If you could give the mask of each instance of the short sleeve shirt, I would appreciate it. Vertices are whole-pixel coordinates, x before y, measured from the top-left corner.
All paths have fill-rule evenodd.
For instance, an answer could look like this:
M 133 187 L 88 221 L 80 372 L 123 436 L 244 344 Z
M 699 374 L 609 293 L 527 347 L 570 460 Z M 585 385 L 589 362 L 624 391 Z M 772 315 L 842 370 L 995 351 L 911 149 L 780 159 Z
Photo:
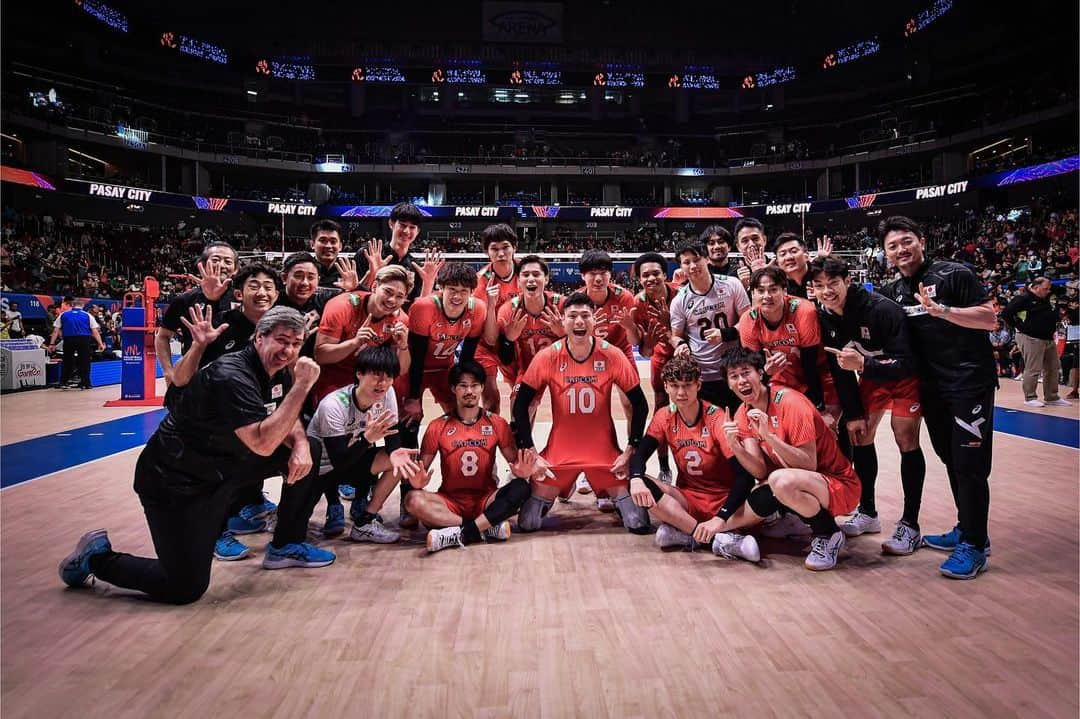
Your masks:
M 308 436 L 317 439 L 321 445 L 326 437 L 348 436 L 350 444 L 360 439 L 370 422 L 388 411 L 396 424 L 398 418 L 397 401 L 393 387 L 389 388 L 385 396 L 364 410 L 356 403 L 356 385 L 350 385 L 334 391 L 323 398 L 307 428 Z M 320 468 L 320 476 L 328 473 L 334 468 L 324 445 Z
M 784 313 L 776 327 L 769 326 L 758 308 L 752 309 L 743 315 L 738 324 L 740 340 L 745 348 L 756 351 L 782 352 L 788 355 L 786 364 L 771 378 L 772 385 L 789 387 L 805 393 L 808 385 L 800 359 L 800 349 L 822 345 L 820 322 L 814 303 L 802 298 L 787 296 L 785 300 Z M 823 376 L 828 373 L 826 356 L 822 351 L 819 355 L 819 370 Z
M 672 451 L 678 471 L 677 484 L 679 488 L 706 492 L 727 491 L 733 484 L 733 474 L 727 461 L 733 454 L 723 434 L 723 413 L 718 407 L 702 401 L 699 416 L 693 425 L 686 425 L 674 404 L 670 404 L 656 411 L 646 433 Z
M 462 495 L 483 496 L 497 489 L 496 468 L 496 452 L 498 447 L 511 448 L 513 443 L 508 422 L 500 416 L 484 411 L 476 422 L 467 425 L 454 414 L 446 414 L 430 423 L 426 431 L 421 446 L 421 456 L 439 454 L 442 483 L 439 491 L 452 497 Z
M 699 362 L 703 381 L 725 380 L 725 375 L 720 366 L 720 361 L 724 353 L 737 345 L 736 341 L 712 344 L 704 339 L 705 330 L 736 326 L 742 313 L 750 306 L 749 298 L 741 282 L 735 278 L 719 275 L 712 275 L 710 288 L 703 294 L 696 293 L 689 283 L 681 288 L 670 306 L 671 327 L 673 332 L 683 331 L 693 357 Z

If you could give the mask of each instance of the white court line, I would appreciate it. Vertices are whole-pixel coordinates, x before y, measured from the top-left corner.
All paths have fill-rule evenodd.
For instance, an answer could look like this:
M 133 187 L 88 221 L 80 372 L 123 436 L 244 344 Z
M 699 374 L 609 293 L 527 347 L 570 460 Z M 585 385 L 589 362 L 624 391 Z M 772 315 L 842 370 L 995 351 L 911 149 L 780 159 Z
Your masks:
M 100 436 L 104 436 L 104 432 L 91 432 L 93 433 L 88 433 L 88 436 L 93 436 L 91 437 Z

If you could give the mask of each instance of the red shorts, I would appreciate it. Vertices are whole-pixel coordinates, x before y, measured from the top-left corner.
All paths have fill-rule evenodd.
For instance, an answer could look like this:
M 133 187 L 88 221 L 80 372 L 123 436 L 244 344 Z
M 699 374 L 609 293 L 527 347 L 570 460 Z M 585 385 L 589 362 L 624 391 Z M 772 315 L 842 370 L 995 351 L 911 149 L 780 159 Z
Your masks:
M 542 484 L 558 488 L 559 496 L 568 497 L 574 492 L 577 477 L 583 473 L 595 493 L 601 496 L 612 496 L 616 495 L 615 489 L 628 487 L 628 480 L 619 480 L 610 472 L 610 463 L 602 466 L 593 465 L 589 466 L 568 466 L 552 467 L 555 478 L 545 478 Z
M 470 493 L 448 494 L 440 491 L 435 493 L 446 505 L 451 512 L 461 517 L 465 521 L 475 520 L 483 511 L 490 498 L 494 495 L 495 491 L 484 493 L 468 492 Z
M 829 498 L 829 512 L 835 516 L 847 515 L 852 513 L 858 507 L 861 497 L 861 485 L 853 470 L 850 470 L 850 477 L 841 478 L 828 474 L 820 473 L 827 483 Z
M 921 417 L 921 405 L 919 381 L 917 377 L 909 377 L 904 379 L 891 382 L 875 382 L 864 378 L 860 380 L 859 387 L 860 398 L 867 413 L 882 412 L 889 409 L 894 416 L 913 418 Z
M 688 489 L 678 488 L 687 501 L 687 513 L 697 521 L 702 522 L 715 518 L 727 499 L 729 493 L 725 490 L 708 492 L 701 490 Z
M 516 363 L 511 367 L 500 362 L 494 350 L 488 347 L 481 342 L 477 346 L 475 354 L 475 359 L 483 368 L 488 377 L 496 377 L 499 371 L 507 382 L 512 382 L 517 374 L 516 367 Z
M 425 370 L 422 377 L 421 392 L 421 400 L 423 397 L 423 390 L 430 390 L 435 400 L 443 409 L 455 407 L 455 401 L 450 389 L 448 376 L 449 368 L 439 368 L 441 369 Z

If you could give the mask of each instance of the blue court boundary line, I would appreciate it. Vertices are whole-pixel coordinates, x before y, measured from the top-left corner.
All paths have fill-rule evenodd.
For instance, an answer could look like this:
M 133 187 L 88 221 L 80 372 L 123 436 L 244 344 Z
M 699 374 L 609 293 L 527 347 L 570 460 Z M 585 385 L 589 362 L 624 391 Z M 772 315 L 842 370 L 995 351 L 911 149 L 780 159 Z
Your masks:
M 0 489 L 4 489 L 63 470 L 69 469 L 144 445 L 165 417 L 166 409 L 159 409 L 0 446 Z M 1080 420 L 995 407 L 995 431 L 1015 436 L 1080 450 Z

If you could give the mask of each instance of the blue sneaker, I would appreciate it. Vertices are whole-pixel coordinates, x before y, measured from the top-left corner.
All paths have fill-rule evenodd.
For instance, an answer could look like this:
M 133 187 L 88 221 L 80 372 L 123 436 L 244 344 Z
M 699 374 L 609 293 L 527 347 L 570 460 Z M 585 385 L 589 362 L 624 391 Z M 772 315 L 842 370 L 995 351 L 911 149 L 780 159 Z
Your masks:
M 220 561 L 233 561 L 242 559 L 250 555 L 250 548 L 235 538 L 231 532 L 226 531 L 215 543 L 214 558 Z
M 243 535 L 256 533 L 265 531 L 267 527 L 267 523 L 266 519 L 247 519 L 240 515 L 232 517 L 227 520 L 227 532 L 236 535 Z
M 84 534 L 78 542 L 74 551 L 62 560 L 58 568 L 60 577 L 64 583 L 72 587 L 82 587 L 92 574 L 89 564 L 90 557 L 100 554 L 111 552 L 112 548 L 105 529 L 99 529 Z
M 263 569 L 277 569 L 295 567 L 317 568 L 326 566 L 334 562 L 336 555 L 331 552 L 320 549 L 309 543 L 290 543 L 281 548 L 276 548 L 271 544 L 267 545 L 266 552 L 263 562 Z
M 356 489 L 352 485 L 344 484 L 340 484 L 338 487 L 338 492 L 339 496 L 342 501 L 353 501 L 356 497 Z
M 323 530 L 323 535 L 327 537 L 337 536 L 343 533 L 345 528 L 345 523 L 344 506 L 340 504 L 334 504 L 327 507 L 326 518 Z
M 940 551 L 953 552 L 961 541 L 961 531 L 958 524 L 953 529 L 944 534 L 936 535 L 924 535 L 922 545 Z M 988 557 L 991 553 L 991 544 L 988 536 L 986 545 L 983 551 Z
M 973 579 L 981 572 L 986 571 L 988 564 L 986 553 L 965 542 L 960 542 L 946 561 L 940 566 L 939 571 L 946 577 L 957 579 Z
M 260 519 L 264 519 L 277 511 L 277 505 L 264 496 L 264 501 L 259 503 L 255 503 L 244 506 L 240 511 L 239 516 L 246 520 L 252 521 Z

